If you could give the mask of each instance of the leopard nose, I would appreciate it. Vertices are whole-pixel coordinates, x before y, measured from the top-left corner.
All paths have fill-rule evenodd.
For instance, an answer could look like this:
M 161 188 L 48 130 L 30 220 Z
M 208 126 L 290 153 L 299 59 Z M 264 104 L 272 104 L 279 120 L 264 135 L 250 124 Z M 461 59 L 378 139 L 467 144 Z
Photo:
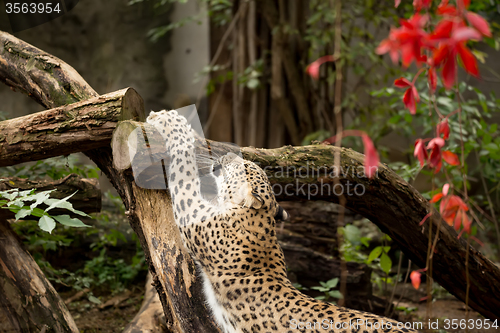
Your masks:
M 278 211 L 275 216 L 275 219 L 284 221 L 289 220 L 289 214 L 280 206 L 278 206 Z

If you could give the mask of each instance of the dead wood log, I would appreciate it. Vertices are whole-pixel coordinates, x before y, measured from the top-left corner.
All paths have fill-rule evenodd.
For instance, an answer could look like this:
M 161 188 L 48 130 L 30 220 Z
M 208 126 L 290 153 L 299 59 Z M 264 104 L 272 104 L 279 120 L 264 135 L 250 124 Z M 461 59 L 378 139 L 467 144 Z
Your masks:
M 0 122 L 0 166 L 4 166 L 18 164 L 23 162 L 44 159 L 97 148 L 109 145 L 114 128 L 119 120 L 128 119 L 137 119 L 144 117 L 143 100 L 133 88 L 127 88 L 115 92 L 68 105 L 29 115 Z
M 0 332 L 40 332 L 48 329 L 52 332 L 79 332 L 66 306 L 30 254 L 24 249 L 15 233 L 4 219 L 0 219 Z
M 92 178 L 88 179 L 82 178 L 75 174 L 71 174 L 61 179 L 54 181 L 49 181 L 45 180 L 37 181 L 15 177 L 3 178 L 0 182 L 0 191 L 18 188 L 24 190 L 36 189 L 36 192 L 56 189 L 51 193 L 50 197 L 56 199 L 61 199 L 70 195 L 76 192 L 78 192 L 69 199 L 75 209 L 88 213 L 100 212 L 101 208 L 101 191 L 99 185 L 98 179 Z M 4 220 L 14 218 L 15 214 L 5 209 L 0 209 L 0 219 Z M 67 210 L 52 209 L 52 215 L 64 214 L 68 214 Z M 44 210 L 46 207 L 40 206 Z
M 15 90 L 23 92 L 48 109 L 85 100 L 98 95 L 84 80 L 77 71 L 63 61 L 54 56 L 43 51 L 7 33 L 0 31 L 0 80 Z
M 421 267 L 425 266 L 429 227 L 433 237 L 438 229 L 440 234 L 437 244 L 437 255 L 433 259 L 433 278 L 460 299 L 465 300 L 466 284 L 466 270 L 464 257 L 469 250 L 469 274 L 470 282 L 469 305 L 489 319 L 500 319 L 500 287 L 497 283 L 500 279 L 500 270 L 480 253 L 467 245 L 463 239 L 457 240 L 455 231 L 441 220 L 439 215 L 419 193 L 387 167 L 382 164 L 375 179 L 369 179 L 357 171 L 363 164 L 363 155 L 348 149 L 341 149 L 341 170 L 333 170 L 333 156 L 337 148 L 330 146 L 308 146 L 304 147 L 284 147 L 277 149 L 242 148 L 243 156 L 258 163 L 265 170 L 274 186 L 278 199 L 289 200 L 296 198 L 337 201 L 333 178 L 338 177 L 341 185 L 346 191 L 358 189 L 357 195 L 347 194 L 347 208 L 366 217 L 375 223 L 395 241 L 411 259 Z M 174 318 L 173 330 L 218 332 L 202 301 L 200 282 L 196 277 L 194 264 L 183 248 L 173 221 L 170 199 L 165 191 L 148 190 L 137 187 L 130 170 L 119 170 L 113 166 L 111 149 L 101 148 L 85 152 L 109 178 L 123 199 L 133 228 L 139 236 L 167 317 Z M 293 174 L 302 167 L 306 170 L 316 169 L 325 170 L 325 174 Z M 430 210 L 434 214 L 420 227 L 421 220 Z

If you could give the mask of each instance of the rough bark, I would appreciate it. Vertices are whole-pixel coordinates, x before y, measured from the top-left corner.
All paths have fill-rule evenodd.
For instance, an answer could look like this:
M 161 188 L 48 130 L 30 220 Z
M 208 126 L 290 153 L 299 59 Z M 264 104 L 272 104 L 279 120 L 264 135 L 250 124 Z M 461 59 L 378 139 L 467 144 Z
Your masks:
M 98 150 L 93 150 L 86 153 L 100 168 L 109 178 L 123 199 L 131 225 L 138 236 L 145 253 L 146 258 L 168 322 L 173 332 L 221 332 L 216 326 L 206 306 L 202 292 L 202 282 L 193 261 L 182 244 L 178 230 L 175 224 L 169 195 L 167 191 L 150 190 L 136 186 L 133 176 L 129 169 L 125 170 L 117 170 L 113 165 L 111 149 L 102 148 Z
M 57 156 L 93 149 L 109 145 L 113 131 L 118 121 L 125 119 L 138 119 L 144 117 L 144 112 L 142 98 L 131 88 L 121 90 L 68 105 L 29 115 L 0 122 L 0 166 L 5 166 Z
M 99 185 L 98 179 L 93 178 L 89 179 L 82 178 L 75 174 L 71 174 L 61 179 L 54 181 L 46 181 L 48 180 L 36 181 L 15 177 L 3 178 L 0 182 L 0 191 L 18 188 L 24 190 L 36 189 L 36 192 L 56 189 L 51 194 L 51 198 L 57 199 L 61 199 L 70 195 L 76 192 L 78 192 L 69 199 L 75 209 L 88 213 L 100 212 L 101 208 L 101 191 Z M 0 219 L 3 220 L 13 218 L 15 214 L 5 209 L 0 209 Z M 67 210 L 61 211 L 58 209 L 52 209 L 53 215 L 64 214 L 68 214 Z M 46 207 L 40 206 L 43 210 Z
M 63 105 L 69 104 L 84 100 L 98 95 L 73 68 L 60 59 L 41 50 L 5 32 L 0 31 L 0 80 L 15 90 L 19 90 L 33 99 L 48 109 Z
M 19 239 L 8 223 L 4 219 L 0 219 L 0 266 L 0 311 L 0 332 L 40 332 L 50 329 L 50 332 L 79 332 L 66 306 L 55 290 L 45 277 L 43 273 L 30 254 L 23 248 Z

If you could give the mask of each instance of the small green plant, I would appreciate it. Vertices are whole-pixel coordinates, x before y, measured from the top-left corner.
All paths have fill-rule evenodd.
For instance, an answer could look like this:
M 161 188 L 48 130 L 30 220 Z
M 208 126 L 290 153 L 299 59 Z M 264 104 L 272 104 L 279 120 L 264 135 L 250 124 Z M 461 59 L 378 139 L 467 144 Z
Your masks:
M 85 178 L 98 178 L 99 169 L 95 165 L 80 164 L 79 159 L 77 155 L 70 155 L 65 157 L 60 156 L 22 165 L 17 165 L 0 168 L 0 177 L 14 177 L 36 179 L 41 179 L 48 177 L 54 180 L 60 179 L 70 174 L 76 174 Z
M 343 296 L 339 290 L 335 290 L 334 288 L 336 288 L 338 284 L 339 280 L 339 278 L 334 278 L 325 282 L 320 281 L 320 286 L 311 287 L 311 289 L 319 291 L 324 293 L 324 296 L 319 296 L 315 299 L 329 301 L 327 300 L 331 297 L 337 299 L 341 299 L 344 297 Z
M 408 315 L 418 310 L 418 307 L 412 307 L 398 306 L 396 309 L 399 311 L 404 311 L 405 315 Z
M 75 214 L 86 217 L 91 217 L 83 212 L 73 208 L 72 204 L 68 201 L 76 192 L 62 199 L 51 199 L 50 195 L 54 190 L 43 191 L 35 193 L 35 189 L 22 191 L 18 189 L 13 189 L 5 191 L 0 191 L 0 197 L 4 199 L 0 201 L 0 208 L 8 209 L 16 214 L 15 217 L 16 221 L 31 216 L 38 218 L 38 224 L 41 229 L 49 233 L 56 227 L 56 221 L 63 225 L 73 227 L 89 227 L 80 220 L 76 218 L 72 218 L 68 215 L 58 215 L 54 216 L 50 215 L 49 211 L 55 208 L 65 209 L 70 211 Z M 43 204 L 48 206 L 45 210 L 37 207 Z

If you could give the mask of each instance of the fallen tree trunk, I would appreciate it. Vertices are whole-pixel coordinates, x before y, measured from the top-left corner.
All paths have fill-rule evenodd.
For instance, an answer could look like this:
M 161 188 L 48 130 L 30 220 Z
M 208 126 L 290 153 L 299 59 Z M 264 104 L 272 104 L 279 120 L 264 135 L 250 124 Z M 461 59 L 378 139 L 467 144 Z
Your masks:
M 98 180 L 94 178 L 86 179 L 80 177 L 75 174 L 71 174 L 61 179 L 54 181 L 49 181 L 45 180 L 39 181 L 32 181 L 28 179 L 13 177 L 3 178 L 0 182 L 0 191 L 18 188 L 24 190 L 36 189 L 36 192 L 51 190 L 56 190 L 51 193 L 50 197 L 56 199 L 62 199 L 76 192 L 69 200 L 75 209 L 82 211 L 88 214 L 91 213 L 100 212 L 101 208 L 101 192 Z M 0 220 L 2 220 L 14 218 L 15 214 L 5 209 L 0 209 Z M 52 210 L 52 215 L 67 214 L 72 214 L 66 210 L 60 210 L 56 208 Z M 47 207 L 41 206 L 39 208 L 45 209 Z
M 0 31 L 0 80 L 13 89 L 21 91 L 48 109 L 85 100 L 99 95 L 90 87 L 77 71 L 60 59 L 37 48 L 7 33 Z
M 69 154 L 74 152 L 90 150 L 109 145 L 113 131 L 118 121 L 125 119 L 138 119 L 144 116 L 143 101 L 134 89 L 127 88 L 118 91 L 83 101 L 41 112 L 0 122 L 0 166 L 4 166 Z
M 336 202 L 337 198 L 334 186 L 334 177 L 338 177 L 341 185 L 346 191 L 358 189 L 357 195 L 346 194 L 348 208 L 370 219 L 392 238 L 411 259 L 421 267 L 425 266 L 429 227 L 433 231 L 431 238 L 439 229 L 440 235 L 437 245 L 437 254 L 433 260 L 433 277 L 444 287 L 461 299 L 465 301 L 466 281 L 465 256 L 469 250 L 469 275 L 471 283 L 469 305 L 489 319 L 500 319 L 500 288 L 497 283 L 500 279 L 500 270 L 490 261 L 471 247 L 467 248 L 465 240 L 456 240 L 456 232 L 446 224 L 441 222 L 439 215 L 419 193 L 387 167 L 381 165 L 377 177 L 370 179 L 352 170 L 356 170 L 363 165 L 363 155 L 348 149 L 340 149 L 342 170 L 333 170 L 333 156 L 337 148 L 330 146 L 308 146 L 304 147 L 286 147 L 270 150 L 250 148 L 242 148 L 244 157 L 259 163 L 269 176 L 272 183 L 277 187 L 279 199 L 288 200 L 297 198 L 326 200 Z M 133 176 L 128 168 L 118 169 L 113 166 L 112 151 L 106 147 L 85 152 L 109 178 L 123 199 L 132 227 L 139 237 L 155 281 L 166 316 L 173 319 L 173 331 L 189 331 L 218 332 L 204 304 L 201 289 L 201 283 L 195 273 L 194 263 L 184 250 L 173 219 L 169 195 L 164 191 L 147 190 L 136 186 Z M 119 155 L 130 149 L 124 140 L 117 140 L 122 143 L 113 153 Z M 302 175 L 293 171 L 325 169 L 325 174 L 319 173 Z M 124 122 L 124 129 L 128 132 L 131 128 L 147 126 L 141 123 Z M 421 226 L 420 221 L 431 210 L 434 215 Z M 118 133 L 121 138 L 127 137 L 125 133 Z
M 4 219 L 0 219 L 0 296 L 0 332 L 44 332 L 48 329 L 52 332 L 79 332 L 66 306 L 30 254 L 24 249 L 15 233 Z

